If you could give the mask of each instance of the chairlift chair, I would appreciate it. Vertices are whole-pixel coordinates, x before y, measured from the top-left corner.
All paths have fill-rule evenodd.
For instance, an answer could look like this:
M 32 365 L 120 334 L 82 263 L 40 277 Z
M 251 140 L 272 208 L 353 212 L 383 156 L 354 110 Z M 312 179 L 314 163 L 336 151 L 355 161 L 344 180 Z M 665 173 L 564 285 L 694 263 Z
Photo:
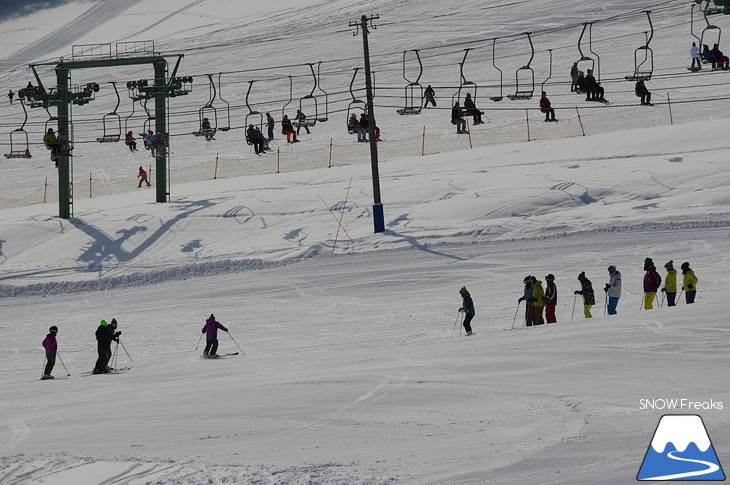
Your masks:
M 408 51 L 403 51 L 403 77 L 408 84 L 404 87 L 405 93 L 405 103 L 403 108 L 396 110 L 399 115 L 416 115 L 420 114 L 422 109 L 423 89 L 422 85 L 419 82 L 423 72 L 423 67 L 418 50 L 416 49 L 411 51 L 414 52 L 419 66 L 419 72 L 417 77 L 414 81 L 410 81 L 406 75 L 406 56 Z
M 515 85 L 515 93 L 507 96 L 511 100 L 528 100 L 532 98 L 534 91 L 535 82 L 534 75 L 534 71 L 530 65 L 534 57 L 534 47 L 531 38 L 531 32 L 526 32 L 527 37 L 531 48 L 531 55 L 526 65 L 521 67 L 516 70 L 515 75 L 516 84 Z M 525 82 L 526 75 L 529 82 Z M 522 77 L 522 82 L 519 81 Z
M 703 30 L 700 37 L 700 42 L 699 47 L 702 51 L 704 45 L 707 44 L 708 46 L 716 44 L 719 45 L 722 31 L 722 29 L 718 26 L 710 23 L 708 18 L 707 5 L 709 5 L 709 0 L 703 12 L 703 13 L 706 24 L 706 26 Z M 705 41 L 705 35 L 712 30 L 717 30 L 717 38 L 715 42 L 709 41 Z
M 552 62 L 553 58 L 552 53 L 552 49 L 548 49 L 549 55 L 549 73 L 547 78 L 542 82 L 541 87 L 541 92 L 545 92 L 545 85 L 552 76 Z
M 253 140 L 249 140 L 247 129 L 250 124 L 258 125 L 260 129 L 263 127 L 263 113 L 256 111 L 252 109 L 249 103 L 249 97 L 253 83 L 256 81 L 254 80 L 249 81 L 249 85 L 245 99 L 246 105 L 249 111 L 245 118 L 246 141 L 248 145 L 253 145 Z M 259 122 L 252 122 L 256 120 Z
M 635 67 L 633 75 L 629 75 L 625 77 L 628 81 L 647 81 L 651 79 L 653 72 L 653 52 L 649 45 L 653 37 L 654 31 L 650 15 L 651 11 L 644 11 L 647 15 L 651 32 L 644 32 L 646 40 L 644 45 L 637 48 L 634 54 L 634 63 Z M 643 53 L 643 60 L 639 60 Z
M 356 98 L 354 92 L 353 85 L 360 67 L 354 68 L 354 73 L 350 85 L 350 93 L 352 100 L 348 105 L 347 111 L 346 126 L 348 133 L 352 134 L 356 133 L 350 129 L 349 124 L 349 120 L 352 114 L 357 114 L 354 112 L 359 110 L 361 114 L 367 114 L 367 105 L 365 101 Z
M 583 28 L 579 37 L 578 44 L 578 48 L 580 55 L 580 57 L 576 63 L 578 67 L 578 70 L 587 73 L 589 70 L 595 72 L 596 61 L 592 57 L 588 56 L 583 52 L 582 47 L 582 40 L 587 28 L 593 24 L 591 22 L 587 22 L 583 24 Z M 587 65 L 585 64 L 590 62 L 590 67 L 582 67 Z
M 317 84 L 317 89 L 323 94 L 324 100 L 324 114 L 320 113 L 319 112 L 317 121 L 322 122 L 326 122 L 328 119 L 328 94 L 321 86 L 320 69 L 322 61 L 319 61 L 318 63 L 316 80 Z
M 226 106 L 225 113 L 226 111 L 226 122 L 224 126 L 217 127 L 217 129 L 224 132 L 229 131 L 231 127 L 230 108 L 230 104 L 226 100 L 222 98 L 222 94 L 221 79 L 222 73 L 219 73 L 218 78 L 218 99 L 223 102 Z
M 199 109 L 199 119 L 198 130 L 193 132 L 193 135 L 197 137 L 204 136 L 208 142 L 212 140 L 217 130 L 217 110 L 213 104 L 216 97 L 216 87 L 211 74 L 207 74 L 209 81 L 209 101 L 204 106 Z M 203 128 L 203 123 L 207 120 L 210 124 L 210 128 Z
M 503 100 L 503 72 L 496 64 L 496 43 L 497 37 L 493 41 L 493 50 L 492 55 L 493 53 L 492 59 L 494 68 L 499 72 L 499 84 L 500 92 L 499 96 L 490 96 L 490 99 L 495 102 Z
M 10 159 L 15 159 L 20 158 L 27 159 L 32 158 L 29 148 L 29 142 L 28 133 L 23 129 L 26 123 L 28 118 L 26 109 L 23 98 L 19 98 L 19 100 L 24 112 L 24 120 L 20 128 L 13 130 L 10 134 L 10 149 L 9 153 L 4 154 L 5 158 Z
M 312 107 L 314 111 L 314 115 L 308 117 L 303 120 L 293 120 L 294 125 L 302 127 L 310 127 L 315 125 L 319 118 L 317 98 L 313 95 L 317 87 L 317 78 L 314 71 L 313 63 L 308 63 L 314 80 L 314 84 L 310 93 L 300 98 L 299 103 L 299 108 L 300 112 L 305 113 L 309 111 L 311 115 L 311 110 L 305 110 L 305 107 Z
M 103 132 L 102 136 L 97 138 L 97 141 L 101 143 L 112 142 L 117 142 L 120 140 L 121 132 L 121 118 L 119 114 L 116 114 L 120 104 L 120 98 L 118 90 L 116 86 L 116 82 L 111 82 L 117 98 L 117 104 L 113 111 L 104 115 L 102 120 L 103 128 Z

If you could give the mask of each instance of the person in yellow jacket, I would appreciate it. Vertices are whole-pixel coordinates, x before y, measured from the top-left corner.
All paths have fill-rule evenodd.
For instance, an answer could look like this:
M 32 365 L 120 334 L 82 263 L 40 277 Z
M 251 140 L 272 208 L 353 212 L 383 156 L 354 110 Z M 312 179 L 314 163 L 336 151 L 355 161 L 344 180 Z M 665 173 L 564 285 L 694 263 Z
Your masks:
M 542 285 L 542 281 L 538 280 L 533 276 L 533 284 L 532 303 L 534 319 L 534 325 L 541 325 L 545 323 L 543 317 L 543 311 L 545 306 L 544 297 L 545 293 Z
M 664 265 L 667 272 L 664 282 L 665 284 L 661 291 L 666 294 L 667 302 L 667 306 L 676 306 L 677 282 L 677 274 L 676 269 L 673 268 L 673 261 L 671 260 Z
M 56 161 L 58 157 L 58 147 L 57 138 L 52 128 L 48 128 L 47 133 L 43 137 L 43 141 L 47 149 L 51 150 L 51 160 Z
M 689 304 L 694 303 L 695 298 L 696 294 L 696 287 L 698 280 L 693 271 L 690 267 L 688 262 L 684 262 L 681 266 L 683 277 L 683 289 L 685 293 L 686 303 Z

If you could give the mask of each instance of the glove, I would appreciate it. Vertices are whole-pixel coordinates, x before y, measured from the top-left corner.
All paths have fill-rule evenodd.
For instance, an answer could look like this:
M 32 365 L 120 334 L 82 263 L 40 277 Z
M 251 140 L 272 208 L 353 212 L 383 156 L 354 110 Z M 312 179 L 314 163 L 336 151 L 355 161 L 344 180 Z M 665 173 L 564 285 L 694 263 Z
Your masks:
M 122 333 L 121 331 L 117 331 L 114 336 L 115 336 L 115 338 L 119 337 Z
M 681 291 L 685 291 L 685 288 L 684 287 L 680 288 L 683 290 Z
M 664 293 L 666 292 L 666 288 L 662 287 L 664 288 L 661 288 L 661 292 Z
M 575 293 L 573 294 L 578 295 L 582 295 L 582 291 L 578 290 L 577 290 L 573 292 Z
M 205 329 L 202 329 L 202 333 L 206 333 Z
M 464 309 L 462 308 L 458 308 L 458 312 L 464 312 Z
M 608 292 L 610 288 L 610 284 L 607 283 L 604 288 L 604 291 L 607 292 Z
M 518 299 L 518 303 L 520 303 L 525 299 L 521 297 Z

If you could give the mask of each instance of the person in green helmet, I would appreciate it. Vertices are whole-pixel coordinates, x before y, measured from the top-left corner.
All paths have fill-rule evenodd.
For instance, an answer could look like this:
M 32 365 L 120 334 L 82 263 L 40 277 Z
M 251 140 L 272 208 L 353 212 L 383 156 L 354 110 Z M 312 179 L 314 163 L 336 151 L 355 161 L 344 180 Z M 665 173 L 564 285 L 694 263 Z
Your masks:
M 108 364 L 112 355 L 111 348 L 111 342 L 118 339 L 118 338 L 122 331 L 115 332 L 115 329 L 106 322 L 106 320 L 101 320 L 100 324 L 95 333 L 97 342 L 98 358 L 92 373 L 95 374 L 105 373 L 109 372 Z

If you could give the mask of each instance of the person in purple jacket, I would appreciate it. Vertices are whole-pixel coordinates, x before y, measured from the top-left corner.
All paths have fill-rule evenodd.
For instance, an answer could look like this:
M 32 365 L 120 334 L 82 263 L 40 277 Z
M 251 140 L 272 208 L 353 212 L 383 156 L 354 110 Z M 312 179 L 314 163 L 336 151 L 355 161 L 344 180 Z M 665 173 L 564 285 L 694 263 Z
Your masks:
M 42 378 L 43 380 L 55 378 L 50 374 L 55 364 L 57 350 L 57 346 L 56 335 L 59 329 L 55 326 L 50 326 L 48 334 L 42 343 L 46 353 L 46 364 Z
M 662 279 L 657 271 L 651 258 L 646 258 L 644 262 L 644 267 L 645 273 L 643 281 L 644 295 L 644 309 L 654 309 L 652 304 L 656 296 L 657 291 L 661 285 Z
M 203 355 L 206 358 L 214 358 L 218 357 L 217 352 L 218 345 L 217 334 L 218 329 L 228 332 L 227 328 L 215 320 L 214 314 L 211 314 L 202 329 L 202 333 L 206 333 L 206 346 Z

